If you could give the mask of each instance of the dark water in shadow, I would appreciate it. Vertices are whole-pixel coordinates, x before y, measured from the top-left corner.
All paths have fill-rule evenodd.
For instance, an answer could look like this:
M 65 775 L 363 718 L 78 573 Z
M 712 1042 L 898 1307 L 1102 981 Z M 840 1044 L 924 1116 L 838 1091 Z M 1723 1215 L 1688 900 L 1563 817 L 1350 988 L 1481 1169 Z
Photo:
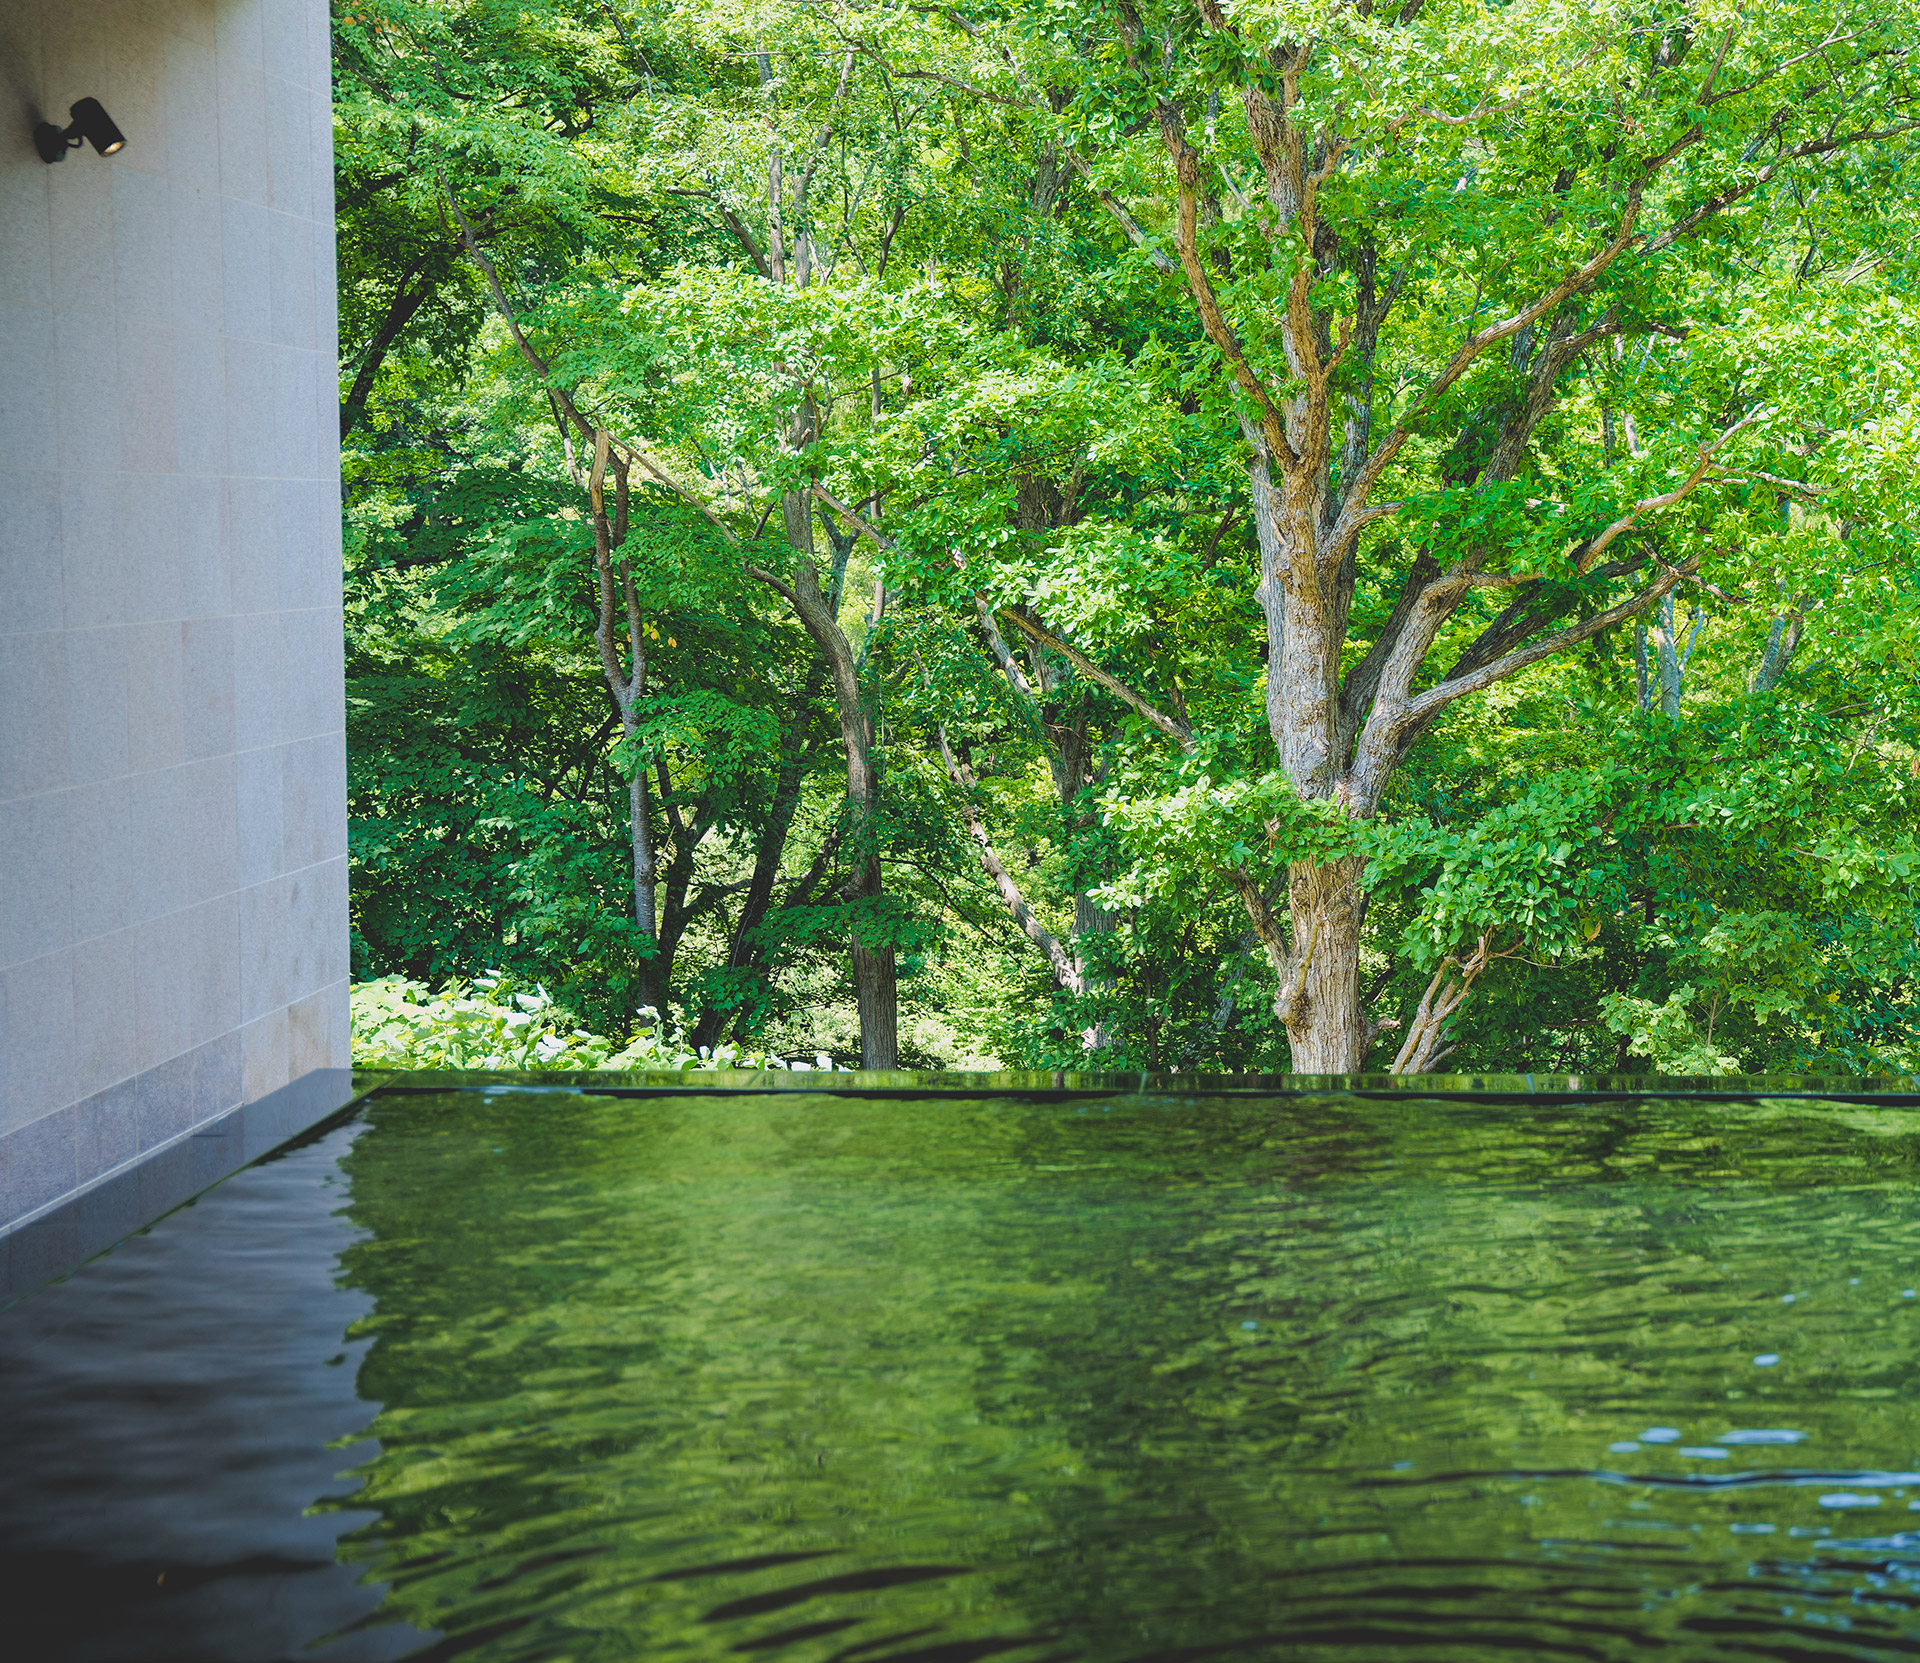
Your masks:
M 743 1097 L 630 1101 L 524 1093 L 376 1097 L 359 1125 L 253 1171 L 0 1318 L 0 1566 L 14 1658 L 772 1660 L 782 1663 L 1172 1663 L 1203 1659 L 1906 1659 L 1920 1648 L 1920 1113 L 1824 1105 L 1489 1108 L 1457 1103 L 1123 1099 L 1081 1106 Z

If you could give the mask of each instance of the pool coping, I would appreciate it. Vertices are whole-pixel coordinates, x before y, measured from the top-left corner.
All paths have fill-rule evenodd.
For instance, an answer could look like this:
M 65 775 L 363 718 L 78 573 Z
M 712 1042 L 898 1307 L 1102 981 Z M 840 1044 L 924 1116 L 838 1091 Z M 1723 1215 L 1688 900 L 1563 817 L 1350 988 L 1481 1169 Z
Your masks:
M 1227 1076 L 1015 1070 L 990 1074 L 771 1070 L 617 1072 L 322 1069 L 191 1129 L 11 1223 L 0 1235 L 0 1310 L 28 1296 L 194 1199 L 244 1166 L 331 1129 L 376 1094 L 578 1092 L 618 1098 L 650 1099 L 710 1092 L 733 1095 L 826 1094 L 866 1099 L 957 1099 L 985 1094 L 1050 1103 L 1135 1094 L 1291 1099 L 1346 1094 L 1371 1100 L 1452 1098 L 1491 1105 L 1548 1107 L 1677 1097 L 1723 1103 L 1792 1099 L 1920 1110 L 1920 1077 L 1721 1076 L 1717 1077 L 1486 1075 Z
M 1560 1104 L 1679 1097 L 1714 1103 L 1770 1099 L 1833 1101 L 1920 1109 L 1920 1076 L 1676 1076 L 1495 1074 L 1221 1075 L 1131 1072 L 1009 1071 L 986 1073 L 892 1071 L 762 1070 L 611 1071 L 405 1070 L 359 1069 L 370 1090 L 409 1092 L 457 1090 L 576 1090 L 617 1097 L 654 1097 L 706 1090 L 742 1094 L 808 1092 L 871 1098 L 964 1097 L 988 1093 L 1048 1101 L 1121 1094 L 1190 1095 L 1293 1098 L 1339 1094 L 1371 1099 L 1456 1098 L 1471 1102 Z

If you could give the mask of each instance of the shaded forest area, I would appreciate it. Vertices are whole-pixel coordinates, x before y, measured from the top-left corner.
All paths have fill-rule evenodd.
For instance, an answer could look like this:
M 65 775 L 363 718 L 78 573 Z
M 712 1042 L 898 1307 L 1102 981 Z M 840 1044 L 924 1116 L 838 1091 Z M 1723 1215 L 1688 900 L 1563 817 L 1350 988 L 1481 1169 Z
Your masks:
M 334 0 L 355 978 L 548 990 L 565 1019 L 618 1042 L 638 1029 L 869 1066 L 1877 1073 L 1920 1068 L 1920 570 L 1912 480 L 1920 455 L 1920 10 L 1859 4 L 1292 3 L 824 0 Z

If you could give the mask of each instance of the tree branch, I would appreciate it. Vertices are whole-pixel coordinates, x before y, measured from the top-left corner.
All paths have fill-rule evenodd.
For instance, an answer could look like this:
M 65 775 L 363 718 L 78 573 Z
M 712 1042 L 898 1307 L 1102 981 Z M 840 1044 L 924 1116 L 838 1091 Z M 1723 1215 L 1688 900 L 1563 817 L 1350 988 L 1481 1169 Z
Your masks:
M 1190 727 L 1158 711 L 1136 692 L 1093 663 L 1083 655 L 1013 609 L 1001 609 L 1000 614 L 1041 644 L 1064 658 L 1079 672 L 1119 697 L 1189 755 L 1197 749 Z
M 938 72 L 894 69 L 889 72 L 897 79 L 920 79 L 944 85 L 985 102 L 1018 109 L 1026 109 L 1029 101 L 991 91 Z
M 1651 239 L 1640 252 L 1642 256 L 1660 252 L 1713 216 L 1746 197 L 1771 180 L 1783 165 L 1790 161 L 1896 136 L 1920 128 L 1920 118 L 1882 129 L 1862 129 L 1849 134 L 1806 141 L 1784 150 L 1743 185 L 1732 187 L 1704 201 L 1663 232 Z M 1770 126 L 1783 120 L 1788 111 L 1784 109 L 1776 114 Z
M 1838 29 L 1813 47 L 1777 64 L 1753 80 L 1715 95 L 1710 95 L 1710 88 L 1719 71 L 1734 32 L 1730 26 L 1716 57 L 1706 84 L 1696 101 L 1704 107 L 1735 97 L 1762 86 L 1787 70 L 1811 59 L 1834 46 L 1844 44 L 1856 38 L 1854 34 L 1841 34 Z
M 1468 693 L 1487 687 L 1585 640 L 1638 613 L 1693 575 L 1698 563 L 1696 557 L 1677 567 L 1664 567 L 1661 576 L 1640 593 L 1573 626 L 1526 647 L 1519 648 L 1486 665 L 1438 685 L 1406 703 L 1395 724 L 1405 730 L 1421 723 L 1442 707 Z
M 1016 924 L 1047 958 L 1055 979 L 1064 990 L 1079 996 L 1085 992 L 1085 980 L 1071 956 L 1033 913 L 1018 886 L 998 857 L 973 799 L 977 784 L 953 753 L 943 724 L 935 728 L 938 745 L 949 779 L 961 793 L 961 811 L 984 868 Z
M 1146 253 L 1150 262 L 1161 275 L 1170 276 L 1176 274 L 1177 266 L 1139 224 L 1113 194 L 1094 183 L 1090 164 L 1075 149 L 1069 148 L 1064 153 L 1068 162 L 1081 177 L 1097 200 L 1120 227 L 1132 245 Z
M 794 217 L 797 222 L 802 218 L 807 195 L 820 159 L 825 153 L 833 132 L 835 118 L 847 92 L 857 53 L 850 48 L 843 59 L 838 84 L 829 106 L 828 115 L 816 137 L 813 154 L 807 164 L 794 196 Z
M 1632 527 L 1643 513 L 1674 505 L 1692 492 L 1713 470 L 1713 458 L 1721 448 L 1743 429 L 1770 412 L 1767 407 L 1757 407 L 1713 439 L 1698 446 L 1695 466 L 1684 481 L 1672 491 L 1638 501 L 1629 512 L 1608 526 L 1580 555 L 1576 568 L 1581 575 L 1589 573 L 1610 544 Z
M 1183 274 L 1206 332 L 1226 360 L 1232 379 L 1260 410 L 1260 433 L 1271 453 L 1296 466 L 1302 458 L 1287 434 L 1284 418 L 1248 356 L 1244 343 L 1225 315 L 1199 252 L 1197 204 L 1200 154 L 1186 138 L 1179 108 L 1168 101 L 1160 105 L 1160 124 L 1163 142 L 1174 163 L 1177 185 L 1175 246 Z
M 1702 130 L 1697 126 L 1689 129 L 1664 151 L 1644 162 L 1640 176 L 1629 186 L 1620 221 L 1612 238 L 1594 255 L 1529 304 L 1466 340 L 1445 366 L 1411 402 L 1361 470 L 1333 535 L 1333 546 L 1358 529 L 1349 525 L 1349 514 L 1363 506 L 1373 486 L 1411 435 L 1414 420 L 1432 400 L 1458 380 L 1487 348 L 1541 318 L 1606 270 L 1633 240 L 1647 184 L 1683 151 L 1701 140 Z
M 361 418 L 379 372 L 394 343 L 433 291 L 432 283 L 424 283 L 417 290 L 409 286 L 423 274 L 427 261 L 424 257 L 406 267 L 383 320 L 370 339 L 354 381 L 340 409 L 340 437 L 345 440 Z

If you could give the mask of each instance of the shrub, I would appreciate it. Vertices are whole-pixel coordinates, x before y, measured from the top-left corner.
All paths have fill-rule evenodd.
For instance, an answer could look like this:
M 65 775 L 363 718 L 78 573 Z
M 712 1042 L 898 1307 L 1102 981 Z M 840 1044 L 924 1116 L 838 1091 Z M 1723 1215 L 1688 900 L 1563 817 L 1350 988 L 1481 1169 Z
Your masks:
M 352 1056 L 356 1067 L 483 1070 L 592 1070 L 807 1069 L 810 1065 L 730 1044 L 694 1050 L 658 1020 L 640 1029 L 626 1045 L 576 1026 L 571 1013 L 556 1005 L 541 984 L 522 992 L 508 976 L 491 974 L 449 983 L 438 992 L 396 975 L 358 984 L 351 991 Z M 833 1065 L 820 1053 L 812 1066 L 827 1071 Z

